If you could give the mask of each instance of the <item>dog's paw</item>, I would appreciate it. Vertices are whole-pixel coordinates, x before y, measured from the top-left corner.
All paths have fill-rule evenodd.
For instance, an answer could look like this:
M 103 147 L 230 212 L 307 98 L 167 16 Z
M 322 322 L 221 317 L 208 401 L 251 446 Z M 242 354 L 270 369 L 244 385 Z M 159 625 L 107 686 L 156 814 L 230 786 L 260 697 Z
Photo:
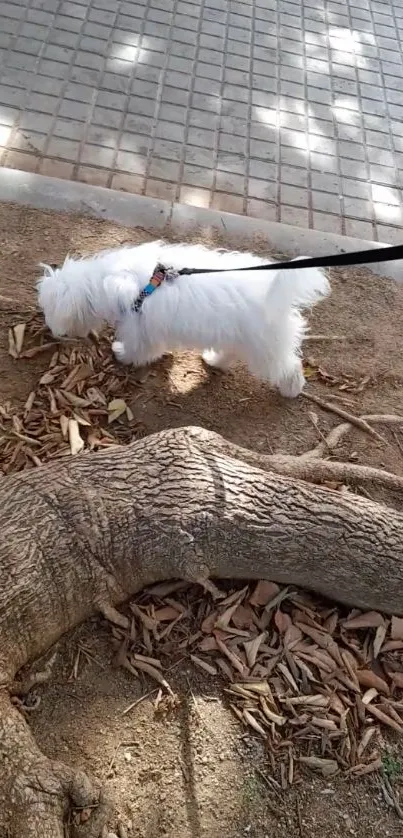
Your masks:
M 227 361 L 223 352 L 216 351 L 213 349 L 203 350 L 202 357 L 203 361 L 209 366 L 218 369 L 225 370 L 229 367 Z
M 303 389 L 305 384 L 305 378 L 300 368 L 296 368 L 294 371 L 280 381 L 278 387 L 279 391 L 283 397 L 290 398 L 295 398 L 299 396 Z
M 112 351 L 117 361 L 123 364 L 129 364 L 130 362 L 126 354 L 125 349 L 124 343 L 120 341 L 114 341 L 112 344 Z

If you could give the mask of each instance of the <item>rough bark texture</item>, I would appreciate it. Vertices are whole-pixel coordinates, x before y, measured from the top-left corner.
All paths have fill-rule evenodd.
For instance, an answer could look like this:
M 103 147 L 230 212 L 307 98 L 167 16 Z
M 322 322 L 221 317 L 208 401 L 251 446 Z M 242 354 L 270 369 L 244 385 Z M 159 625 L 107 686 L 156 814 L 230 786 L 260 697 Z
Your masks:
M 88 808 L 93 814 L 86 832 L 86 838 L 98 838 L 110 807 L 102 798 L 101 792 L 82 771 L 75 770 L 59 762 L 51 761 L 43 755 L 37 746 L 23 717 L 12 705 L 5 691 L 0 692 L 0 764 L 1 768 L 0 803 L 2 818 L 8 819 L 9 825 L 8 835 L 14 838 L 66 838 L 65 825 L 70 818 L 72 808 L 79 810 Z
M 21 666 L 44 652 L 57 638 L 104 605 L 116 605 L 149 583 L 174 577 L 200 581 L 209 577 L 262 578 L 296 584 L 359 607 L 403 614 L 403 515 L 356 496 L 345 496 L 266 471 L 280 461 L 237 448 L 211 432 L 193 428 L 164 431 L 127 447 L 73 459 L 9 478 L 0 483 L 0 641 L 0 757 L 4 779 L 0 801 L 5 811 L 10 808 L 10 834 L 19 838 L 58 838 L 63 835 L 61 820 L 69 801 L 94 800 L 98 794 L 84 777 L 46 759 L 36 748 L 24 721 L 9 702 L 6 689 Z M 98 807 L 89 821 L 90 836 L 98 833 L 102 809 Z M 25 807 L 23 821 L 14 820 L 18 805 Z M 293 470 L 287 459 L 287 473 Z

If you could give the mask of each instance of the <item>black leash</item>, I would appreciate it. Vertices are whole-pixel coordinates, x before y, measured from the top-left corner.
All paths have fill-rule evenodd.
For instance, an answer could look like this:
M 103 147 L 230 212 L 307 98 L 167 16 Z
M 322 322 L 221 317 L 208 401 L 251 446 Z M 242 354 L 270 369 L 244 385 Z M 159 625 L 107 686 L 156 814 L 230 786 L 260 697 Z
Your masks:
M 220 269 L 190 268 L 183 268 L 175 273 L 181 276 L 195 274 L 218 273 L 233 271 L 256 271 L 263 270 L 267 271 L 274 270 L 293 270 L 302 268 L 332 267 L 366 265 L 367 264 L 392 261 L 403 258 L 403 245 L 398 245 L 387 247 L 370 249 L 346 253 L 336 254 L 324 257 L 317 257 L 300 259 L 261 265 L 247 266 L 242 268 Z

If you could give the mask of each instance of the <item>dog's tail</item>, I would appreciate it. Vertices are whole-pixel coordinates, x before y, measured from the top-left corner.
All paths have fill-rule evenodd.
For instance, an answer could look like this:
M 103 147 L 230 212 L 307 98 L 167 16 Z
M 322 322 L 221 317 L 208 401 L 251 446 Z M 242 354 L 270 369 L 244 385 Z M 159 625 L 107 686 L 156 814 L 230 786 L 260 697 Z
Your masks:
M 330 284 L 324 272 L 319 269 L 300 269 L 296 266 L 295 270 L 279 270 L 270 285 L 267 301 L 270 312 L 270 317 L 275 316 L 276 312 L 280 314 L 290 308 L 302 309 L 311 307 L 330 293 Z

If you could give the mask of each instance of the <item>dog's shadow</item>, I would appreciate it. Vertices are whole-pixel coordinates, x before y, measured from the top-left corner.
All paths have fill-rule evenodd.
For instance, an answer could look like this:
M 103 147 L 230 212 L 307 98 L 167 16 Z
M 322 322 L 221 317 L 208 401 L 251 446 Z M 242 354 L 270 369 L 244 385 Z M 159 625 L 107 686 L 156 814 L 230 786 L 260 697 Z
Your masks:
M 132 372 L 129 381 L 127 399 L 136 423 L 148 434 L 171 427 L 194 425 L 215 431 L 236 444 L 267 452 L 276 451 L 299 453 L 305 450 L 303 429 L 312 426 L 308 419 L 306 405 L 299 399 L 285 399 L 267 383 L 256 380 L 243 366 L 237 366 L 224 373 L 206 366 L 199 355 L 187 352 L 171 354 L 149 366 Z

